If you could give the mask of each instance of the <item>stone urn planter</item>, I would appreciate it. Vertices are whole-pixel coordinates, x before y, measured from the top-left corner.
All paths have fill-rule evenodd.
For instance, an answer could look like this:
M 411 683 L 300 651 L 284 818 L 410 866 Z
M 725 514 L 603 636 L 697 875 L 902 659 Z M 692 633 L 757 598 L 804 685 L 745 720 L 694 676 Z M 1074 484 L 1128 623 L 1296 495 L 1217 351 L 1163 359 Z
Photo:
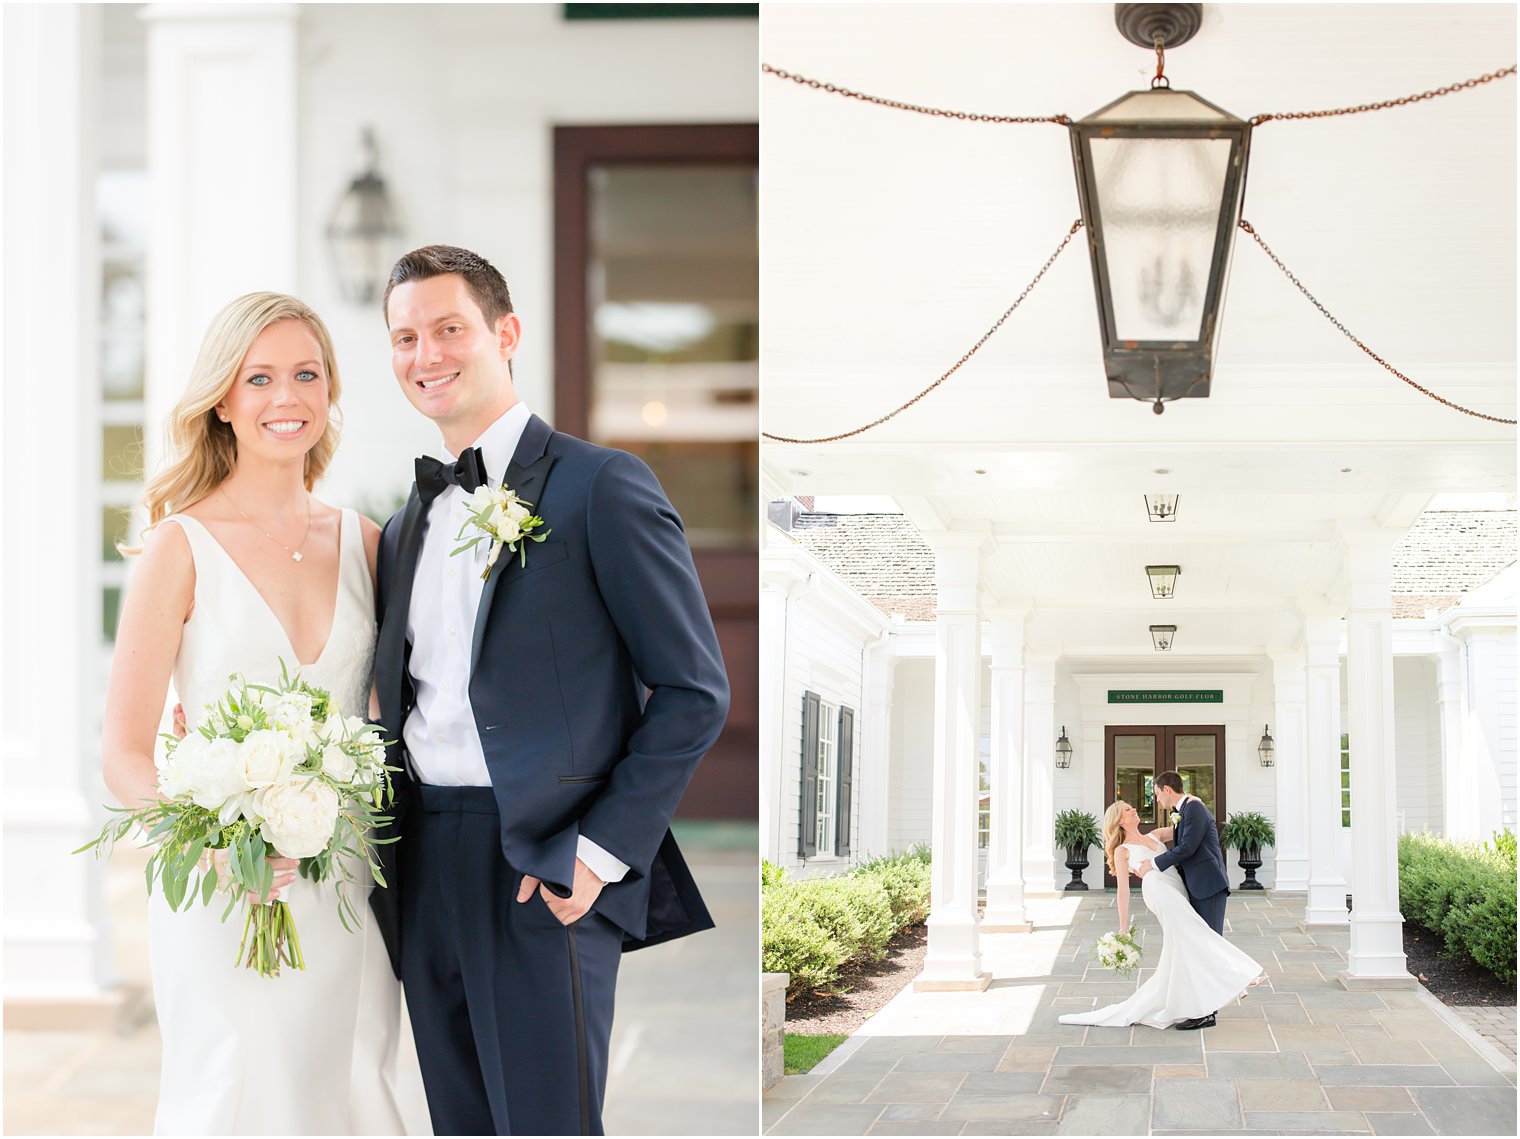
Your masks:
M 1256 812 L 1244 812 L 1230 816 L 1220 831 L 1221 846 L 1239 851 L 1238 864 L 1246 875 L 1238 888 L 1243 891 L 1260 891 L 1265 888 L 1254 876 L 1262 864 L 1261 853 L 1262 847 L 1275 845 L 1275 829 L 1270 819 Z
M 1064 887 L 1064 891 L 1085 891 L 1089 889 L 1082 876 L 1088 865 L 1088 849 L 1102 842 L 1095 817 L 1089 813 L 1073 809 L 1059 813 L 1055 820 L 1055 843 L 1065 849 L 1066 855 L 1065 865 L 1072 874 L 1072 880 Z

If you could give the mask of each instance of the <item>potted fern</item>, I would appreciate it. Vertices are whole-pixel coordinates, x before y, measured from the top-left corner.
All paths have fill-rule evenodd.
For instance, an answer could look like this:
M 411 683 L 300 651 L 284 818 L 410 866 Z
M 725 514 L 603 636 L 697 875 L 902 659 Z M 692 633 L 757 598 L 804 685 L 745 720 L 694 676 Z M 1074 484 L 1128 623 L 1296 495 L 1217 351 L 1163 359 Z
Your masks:
M 1055 818 L 1055 842 L 1066 850 L 1066 866 L 1072 873 L 1072 881 L 1064 887 L 1065 891 L 1084 891 L 1089 889 L 1081 875 L 1088 865 L 1087 849 L 1102 842 L 1095 817 L 1089 813 L 1074 809 L 1061 811 Z
M 1275 846 L 1275 830 L 1272 821 L 1257 812 L 1242 812 L 1230 816 L 1220 831 L 1221 844 L 1226 848 L 1236 848 L 1240 854 L 1238 863 L 1245 873 L 1245 879 L 1240 886 L 1240 890 L 1264 890 L 1263 885 L 1255 879 L 1256 870 L 1262 865 L 1261 849 L 1266 846 Z

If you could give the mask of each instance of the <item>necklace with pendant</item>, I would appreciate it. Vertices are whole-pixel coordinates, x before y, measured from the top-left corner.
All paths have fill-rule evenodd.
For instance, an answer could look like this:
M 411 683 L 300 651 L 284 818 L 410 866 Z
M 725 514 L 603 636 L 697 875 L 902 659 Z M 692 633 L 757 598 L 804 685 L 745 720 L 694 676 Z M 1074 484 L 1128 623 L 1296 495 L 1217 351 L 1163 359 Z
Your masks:
M 293 549 L 281 542 L 262 527 L 238 505 L 222 486 L 221 490 L 224 496 L 234 509 L 270 540 L 290 554 L 292 560 L 298 563 L 303 561 L 302 549 L 306 543 L 310 533 L 312 522 L 312 511 L 310 494 L 307 501 L 308 513 L 306 528 L 302 538 L 297 547 Z

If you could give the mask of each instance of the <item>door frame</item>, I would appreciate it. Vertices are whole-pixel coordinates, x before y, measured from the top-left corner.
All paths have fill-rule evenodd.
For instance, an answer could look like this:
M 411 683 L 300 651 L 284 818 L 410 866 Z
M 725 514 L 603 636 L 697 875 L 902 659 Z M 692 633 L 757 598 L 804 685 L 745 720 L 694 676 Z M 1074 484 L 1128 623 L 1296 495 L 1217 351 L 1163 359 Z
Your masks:
M 1175 742 L 1178 735 L 1211 735 L 1216 739 L 1215 820 L 1216 830 L 1221 826 L 1219 819 L 1224 816 L 1226 800 L 1225 772 L 1226 725 L 1200 725 L 1150 724 L 1146 725 L 1104 725 L 1104 785 L 1105 810 L 1114 785 L 1115 767 L 1115 740 L 1118 735 L 1136 736 L 1149 735 L 1158 741 L 1155 752 L 1157 767 L 1153 774 L 1175 769 Z M 1105 858 L 1103 868 L 1105 888 L 1116 888 L 1117 880 L 1109 870 Z M 1131 888 L 1138 889 L 1141 881 L 1135 876 L 1130 875 Z M 1142 833 L 1147 833 L 1157 825 L 1142 823 Z

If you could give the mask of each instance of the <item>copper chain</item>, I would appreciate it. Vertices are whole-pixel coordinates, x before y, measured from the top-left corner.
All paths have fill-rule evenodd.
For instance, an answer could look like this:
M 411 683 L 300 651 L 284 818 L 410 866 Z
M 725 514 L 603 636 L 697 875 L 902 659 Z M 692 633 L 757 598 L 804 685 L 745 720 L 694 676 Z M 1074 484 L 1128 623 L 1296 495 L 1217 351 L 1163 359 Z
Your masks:
M 1310 301 L 1331 324 L 1385 370 L 1424 395 L 1458 412 L 1486 421 L 1513 426 L 1517 421 L 1475 411 L 1457 404 L 1427 389 L 1392 366 L 1353 334 L 1315 297 L 1306 288 L 1275 254 L 1246 219 L 1242 219 L 1237 225 L 1251 237 L 1296 288 Z
M 855 91 L 826 82 L 802 76 L 762 63 L 762 72 L 814 89 L 889 108 L 943 118 L 986 123 L 1013 124 L 1049 123 L 1068 126 L 1070 118 L 1064 115 L 1029 117 L 998 115 L 933 108 L 884 98 Z
M 1079 219 L 1073 222 L 1067 234 L 1037 273 L 1015 300 L 971 348 L 962 355 L 959 360 L 931 384 L 896 409 L 861 427 L 834 435 L 815 438 L 793 438 L 762 432 L 762 437 L 773 442 L 796 444 L 818 444 L 834 442 L 861 434 L 892 419 L 918 402 L 942 384 L 972 358 L 983 345 L 987 342 L 1022 303 L 1041 280 L 1083 225 Z
M 1387 109 L 1408 105 L 1483 85 L 1500 78 L 1516 74 L 1516 64 L 1506 68 L 1463 81 L 1421 93 L 1391 100 L 1342 108 L 1317 111 L 1272 113 L 1254 116 L 1250 121 L 1254 127 L 1273 121 L 1319 119 Z

